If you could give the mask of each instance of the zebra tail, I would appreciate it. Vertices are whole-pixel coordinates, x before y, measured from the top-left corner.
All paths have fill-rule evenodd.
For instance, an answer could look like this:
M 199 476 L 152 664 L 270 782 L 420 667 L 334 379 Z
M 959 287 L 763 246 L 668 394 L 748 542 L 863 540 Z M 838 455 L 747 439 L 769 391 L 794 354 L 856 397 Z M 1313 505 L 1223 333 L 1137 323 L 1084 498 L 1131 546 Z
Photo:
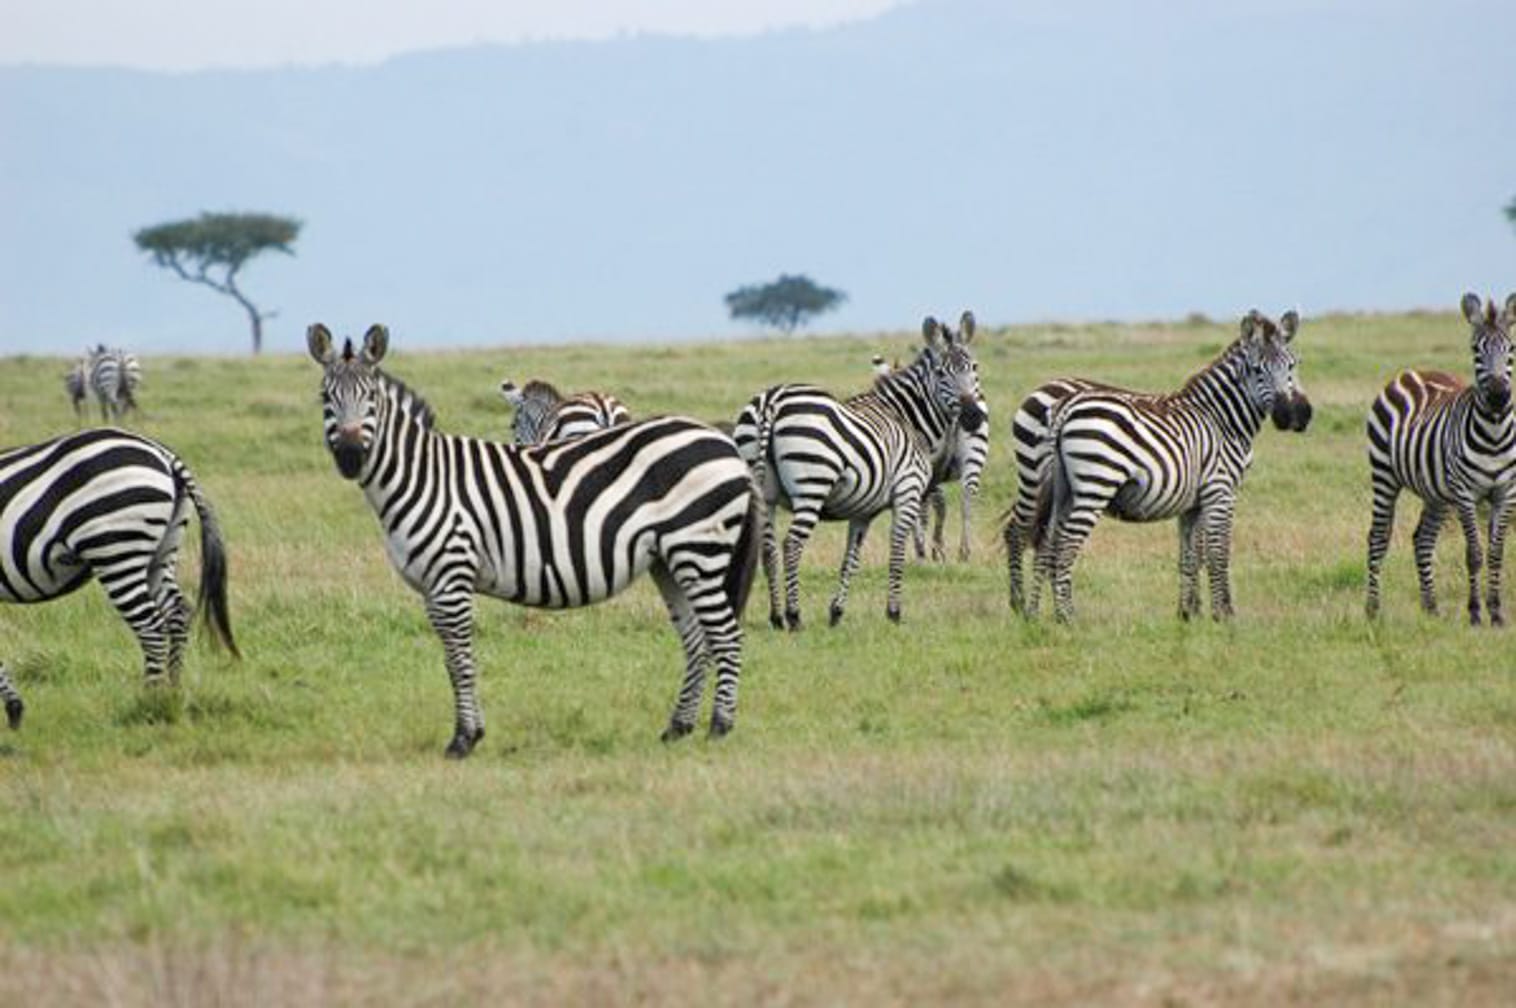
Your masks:
M 754 482 L 750 489 L 748 506 L 727 573 L 724 587 L 728 598 L 731 602 L 736 620 L 740 623 L 754 582 L 759 561 L 762 521 L 762 503 L 759 486 Z
M 213 642 L 223 645 L 232 656 L 240 659 L 241 655 L 235 643 L 230 622 L 227 588 L 228 572 L 227 554 L 214 510 L 182 462 L 178 462 L 174 470 L 176 481 L 194 504 L 200 523 L 202 570 L 196 608 L 206 613 L 205 625 L 211 629 Z

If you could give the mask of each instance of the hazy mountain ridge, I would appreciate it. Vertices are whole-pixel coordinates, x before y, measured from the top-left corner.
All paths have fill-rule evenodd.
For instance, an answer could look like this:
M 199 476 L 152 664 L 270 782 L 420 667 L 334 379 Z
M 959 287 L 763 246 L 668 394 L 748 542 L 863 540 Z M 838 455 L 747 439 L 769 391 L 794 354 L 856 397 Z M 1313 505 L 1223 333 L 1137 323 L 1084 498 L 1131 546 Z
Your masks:
M 575 337 L 652 338 L 745 331 L 724 321 L 721 295 L 739 284 L 801 270 L 852 295 L 825 326 L 910 328 L 922 312 L 973 307 L 992 322 L 1057 317 L 1141 317 L 1297 304 L 1305 310 L 1453 304 L 1462 288 L 1513 283 L 1516 240 L 1498 212 L 1515 191 L 1516 138 L 1499 125 L 1516 104 L 1516 76 L 1478 57 L 1477 43 L 1516 19 L 1492 3 L 1422 10 L 1349 6 L 1339 13 L 1189 10 L 1142 20 L 1105 3 L 1018 13 L 976 0 L 938 0 L 840 28 L 719 41 L 638 37 L 610 41 L 479 47 L 406 55 L 377 66 L 161 75 L 127 71 L 0 67 L 0 234 L 0 349 L 67 349 L 100 337 L 157 349 L 246 343 L 236 307 L 151 268 L 129 243 L 132 229 L 207 209 L 259 209 L 306 219 L 296 258 L 266 257 L 247 268 L 244 285 L 257 301 L 282 313 L 269 327 L 270 349 L 292 349 L 313 317 L 347 331 L 381 318 L 419 342 L 508 342 Z

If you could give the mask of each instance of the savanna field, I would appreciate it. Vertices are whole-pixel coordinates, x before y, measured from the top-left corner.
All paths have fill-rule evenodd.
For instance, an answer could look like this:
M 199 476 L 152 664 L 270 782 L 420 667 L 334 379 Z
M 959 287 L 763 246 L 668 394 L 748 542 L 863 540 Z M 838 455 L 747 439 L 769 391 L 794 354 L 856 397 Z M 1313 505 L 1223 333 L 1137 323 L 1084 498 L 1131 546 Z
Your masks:
M 886 516 L 875 522 L 843 625 L 825 627 L 844 526 L 825 525 L 805 555 L 802 634 L 770 630 L 760 574 L 750 606 L 737 729 L 726 739 L 658 743 L 683 669 L 679 646 L 651 581 L 599 607 L 555 614 L 480 600 L 477 649 L 488 734 L 469 761 L 444 761 L 453 710 L 440 647 L 415 596 L 389 568 L 375 519 L 355 486 L 339 478 L 321 438 L 316 366 L 307 356 L 145 358 L 139 429 L 183 456 L 218 510 L 231 557 L 231 605 L 240 663 L 194 638 L 179 691 L 143 690 L 139 648 L 95 584 L 46 606 L 0 606 L 0 650 L 29 706 L 22 730 L 0 734 L 0 1004 L 752 1003 L 1500 1004 L 1516 989 L 1516 634 L 1465 625 L 1461 547 L 1446 528 L 1437 560 L 1442 616 L 1419 614 L 1409 539 L 1418 506 L 1403 496 L 1377 626 L 1362 618 L 1369 494 L 1363 423 L 1369 401 L 1402 364 L 1469 373 L 1467 324 L 1453 314 L 1306 318 L 1296 342 L 1316 419 L 1304 435 L 1264 430 L 1238 506 L 1233 564 L 1235 622 L 1178 621 L 1175 526 L 1101 523 L 1075 569 L 1075 623 L 1028 623 L 1010 614 L 996 520 L 1014 492 L 1009 423 L 1018 400 L 1045 378 L 1076 374 L 1158 391 L 1176 387 L 1236 334 L 1235 322 L 982 328 L 975 345 L 993 417 L 991 459 L 974 517 L 972 561 L 908 565 L 901 627 L 884 620 Z M 510 417 L 495 388 L 503 376 L 614 391 L 640 416 L 670 411 L 729 421 L 752 393 L 779 380 L 811 380 L 845 393 L 867 386 L 871 355 L 908 358 L 918 339 L 910 326 L 891 335 L 697 344 L 417 352 L 396 328 L 385 367 L 427 397 L 446 431 L 505 438 Z M 74 428 L 58 358 L 0 357 L 0 445 L 34 442 Z M 191 532 L 180 581 L 197 586 L 201 568 Z M 956 546 L 957 488 L 950 489 L 948 544 Z

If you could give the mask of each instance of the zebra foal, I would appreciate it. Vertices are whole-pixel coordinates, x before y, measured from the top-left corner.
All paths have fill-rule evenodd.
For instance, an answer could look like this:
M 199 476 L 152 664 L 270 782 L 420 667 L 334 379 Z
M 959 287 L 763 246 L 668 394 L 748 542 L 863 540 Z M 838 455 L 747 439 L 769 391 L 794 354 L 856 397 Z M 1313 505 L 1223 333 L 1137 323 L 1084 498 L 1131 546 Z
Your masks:
M 64 384 L 77 418 L 82 419 L 84 402 L 89 394 L 93 393 L 101 410 L 102 422 L 108 424 L 121 421 L 129 410 L 138 409 L 135 394 L 141 382 L 141 364 L 135 355 L 118 348 L 108 348 L 103 344 L 98 344 L 73 363 L 64 376 Z
M 1464 537 L 1468 584 L 1468 613 L 1471 624 L 1480 624 L 1479 572 L 1483 563 L 1477 514 L 1479 504 L 1489 505 L 1487 606 L 1491 625 L 1503 625 L 1501 582 L 1504 543 L 1516 479 L 1516 422 L 1513 418 L 1511 386 L 1512 325 L 1516 320 L 1516 294 L 1511 294 L 1498 314 L 1494 304 L 1470 292 L 1461 299 L 1461 310 L 1470 328 L 1474 381 L 1470 386 L 1458 377 L 1437 371 L 1405 370 L 1393 377 L 1371 406 L 1366 424 L 1373 495 L 1372 515 L 1368 538 L 1367 616 L 1374 619 L 1379 613 L 1381 568 L 1390 540 L 1398 495 L 1406 488 L 1424 501 L 1413 540 L 1422 609 L 1436 613 L 1433 561 L 1436 540 L 1450 510 L 1456 515 Z
M 508 379 L 500 382 L 501 395 L 516 409 L 512 424 L 512 439 L 517 445 L 532 445 L 567 437 L 574 437 L 630 422 L 631 415 L 627 407 L 612 395 L 590 391 L 564 396 L 550 383 L 533 378 L 520 388 Z
M 669 417 L 625 424 L 569 440 L 524 447 L 438 432 L 431 409 L 419 395 L 378 368 L 390 340 L 385 326 L 372 326 L 358 348 L 348 339 L 338 351 L 326 326 L 317 323 L 306 332 L 309 353 L 322 367 L 323 434 L 341 476 L 357 482 L 380 521 L 391 562 L 405 582 L 423 597 L 429 621 L 442 643 L 454 696 L 455 726 L 447 756 L 465 758 L 484 735 L 484 719 L 476 695 L 472 636 L 474 596 L 481 593 L 532 607 L 567 608 L 602 602 L 647 572 L 659 588 L 684 649 L 687 668 L 663 740 L 667 742 L 693 730 L 708 665 L 716 669 L 710 733 L 720 737 L 734 725 L 742 650 L 740 618 L 756 565 L 758 506 L 747 467 L 728 437 L 692 419 Z
M 1287 312 L 1277 324 L 1253 310 L 1242 319 L 1240 336 L 1172 395 L 1138 396 L 1096 387 L 1073 392 L 1054 412 L 1050 425 L 1051 453 L 1031 532 L 1041 572 L 1052 574 L 1056 619 L 1066 622 L 1072 614 L 1071 572 L 1074 561 L 1102 512 L 1139 523 L 1177 517 L 1179 529 L 1180 616 L 1187 619 L 1199 614 L 1198 571 L 1203 562 L 1210 582 L 1212 616 L 1220 621 L 1233 615 L 1229 570 L 1233 515 L 1238 488 L 1252 461 L 1252 444 L 1267 416 L 1280 428 L 1303 432 L 1309 423 L 1312 409 L 1297 380 L 1298 359 L 1291 345 L 1300 322 L 1295 311 Z M 1035 611 L 1038 580 L 1028 609 Z
M 128 432 L 103 427 L 0 452 L 0 602 L 35 603 L 59 598 L 79 588 L 92 577 L 99 580 L 114 608 L 136 636 L 144 655 L 146 681 L 177 680 L 193 614 L 176 581 L 177 555 L 191 507 L 199 514 L 202 569 L 198 607 L 205 611 L 215 639 L 236 655 L 228 611 L 226 555 L 214 512 L 184 462 L 163 445 Z M 11 679 L 0 664 L 0 696 L 11 728 L 19 727 L 24 707 Z
M 987 421 L 988 409 L 979 382 L 976 363 L 968 345 L 976 332 L 972 313 L 964 311 L 958 334 L 929 316 L 923 323 L 924 347 L 910 366 L 879 377 L 872 390 L 841 401 L 815 386 L 792 384 L 773 386 L 754 397 L 740 413 L 732 433 L 763 497 L 763 559 L 770 600 L 770 621 L 776 628 L 800 629 L 799 560 L 818 521 L 847 520 L 848 530 L 838 589 L 828 609 L 832 626 L 843 618 L 851 579 L 857 568 L 865 535 L 874 517 L 888 507 L 892 513 L 886 616 L 899 622 L 906 539 L 919 524 L 921 503 L 938 463 L 953 450 L 955 423 L 972 432 Z M 784 605 L 780 605 L 773 508 L 786 506 L 793 515 L 784 540 Z

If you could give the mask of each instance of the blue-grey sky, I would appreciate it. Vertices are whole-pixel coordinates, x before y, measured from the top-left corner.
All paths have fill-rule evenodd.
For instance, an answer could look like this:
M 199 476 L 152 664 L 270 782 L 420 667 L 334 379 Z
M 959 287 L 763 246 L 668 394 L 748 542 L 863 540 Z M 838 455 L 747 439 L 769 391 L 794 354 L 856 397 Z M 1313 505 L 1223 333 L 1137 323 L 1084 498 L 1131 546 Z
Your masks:
M 267 67 L 286 64 L 371 63 L 403 52 L 450 46 L 546 39 L 595 39 L 636 32 L 711 36 L 752 33 L 789 26 L 823 26 L 876 14 L 900 0 L 425 0 L 16 0 L 6 0 L 0 18 L 0 64 L 100 65 L 178 71 L 211 68 Z

